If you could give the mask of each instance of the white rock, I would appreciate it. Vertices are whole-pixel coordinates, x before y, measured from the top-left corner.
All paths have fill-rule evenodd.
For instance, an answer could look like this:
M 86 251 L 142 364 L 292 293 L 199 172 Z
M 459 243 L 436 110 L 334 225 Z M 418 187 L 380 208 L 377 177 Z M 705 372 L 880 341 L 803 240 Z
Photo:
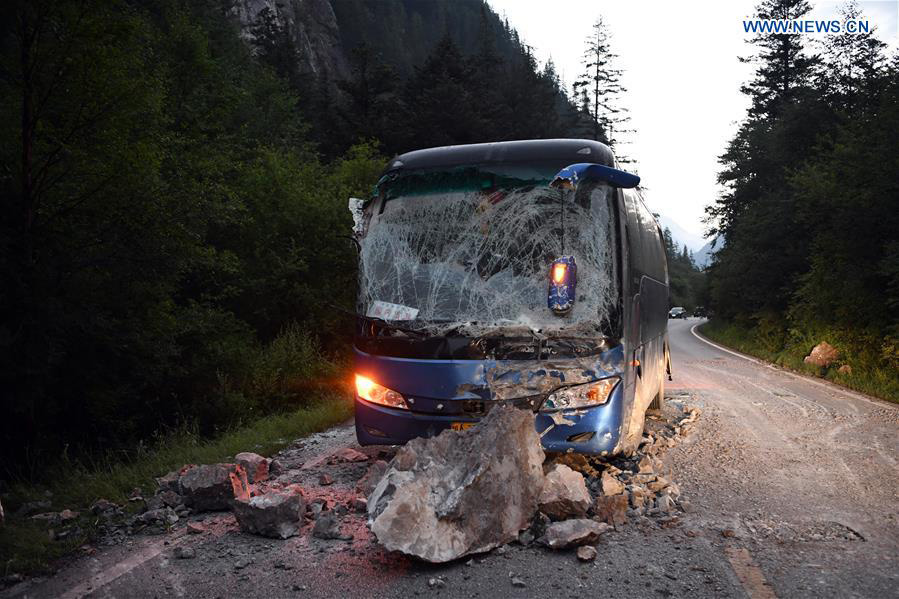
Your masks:
M 559 520 L 574 517 L 584 517 L 591 504 L 591 497 L 587 489 L 583 475 L 562 464 L 555 464 L 546 475 L 538 503 L 540 510 L 554 519 Z
M 520 531 L 527 528 L 535 512 L 544 477 L 542 469 L 544 454 L 535 427 L 534 413 L 499 404 L 476 427 L 462 431 L 447 430 L 432 439 L 415 439 L 399 450 L 390 467 L 369 498 L 369 524 L 378 541 L 389 550 L 399 551 L 435 563 L 447 562 L 471 553 L 484 552 L 516 539 Z

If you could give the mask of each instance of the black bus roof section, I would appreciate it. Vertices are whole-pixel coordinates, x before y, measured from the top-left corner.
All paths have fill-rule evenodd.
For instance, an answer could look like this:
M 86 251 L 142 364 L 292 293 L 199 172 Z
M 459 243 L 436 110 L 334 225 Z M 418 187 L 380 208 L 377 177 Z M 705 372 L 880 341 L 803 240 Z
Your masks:
M 551 139 L 547 140 L 527 140 L 448 146 L 412 151 L 396 156 L 389 162 L 385 172 L 394 172 L 409 169 L 448 167 L 476 164 L 519 162 L 531 162 L 551 160 L 567 164 L 589 162 L 615 167 L 615 159 L 609 147 L 602 143 L 591 140 L 569 139 Z

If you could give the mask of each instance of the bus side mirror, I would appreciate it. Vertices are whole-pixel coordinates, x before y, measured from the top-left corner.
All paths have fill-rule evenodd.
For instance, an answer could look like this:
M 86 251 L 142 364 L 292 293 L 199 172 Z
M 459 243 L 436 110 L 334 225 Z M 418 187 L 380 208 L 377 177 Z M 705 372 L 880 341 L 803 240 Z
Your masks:
M 598 180 L 606 182 L 615 187 L 626 188 L 633 188 L 640 184 L 640 177 L 631 173 L 603 165 L 592 163 L 576 163 L 563 168 L 554 178 L 550 184 L 553 187 L 564 189 L 575 189 L 582 180 Z

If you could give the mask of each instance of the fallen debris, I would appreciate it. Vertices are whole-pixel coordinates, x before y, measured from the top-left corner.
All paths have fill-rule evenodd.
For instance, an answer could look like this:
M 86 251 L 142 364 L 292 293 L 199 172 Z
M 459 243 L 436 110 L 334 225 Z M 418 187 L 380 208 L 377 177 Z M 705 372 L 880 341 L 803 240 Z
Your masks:
M 588 545 L 584 545 L 577 548 L 577 557 L 580 561 L 587 562 L 591 562 L 595 560 L 597 556 L 597 551 L 595 547 Z
M 352 540 L 352 535 L 345 535 L 340 532 L 340 523 L 336 514 L 332 511 L 322 511 L 316 517 L 312 533 L 314 537 L 322 539 L 331 540 L 335 539 L 344 540 Z
M 552 549 L 559 549 L 595 543 L 599 540 L 600 536 L 611 528 L 607 523 L 600 523 L 590 519 L 571 519 L 552 523 L 547 527 L 545 535 L 545 544 Z
M 499 404 L 477 426 L 463 431 L 448 430 L 431 439 L 415 439 L 398 451 L 393 463 L 376 487 L 369 500 L 369 524 L 379 542 L 389 550 L 396 550 L 432 562 L 446 562 L 471 553 L 484 552 L 516 539 L 520 531 L 527 527 L 537 507 L 537 502 L 544 478 L 542 467 L 544 456 L 534 425 L 534 413 Z
M 196 511 L 208 511 L 225 510 L 229 508 L 235 497 L 235 491 L 231 477 L 232 472 L 246 475 L 241 466 L 232 464 L 215 464 L 213 465 L 201 465 L 191 467 L 180 476 L 178 484 L 182 490 L 185 504 L 191 507 Z
M 839 351 L 824 340 L 812 349 L 809 355 L 804 358 L 805 363 L 824 368 L 828 367 L 839 358 Z
M 555 520 L 561 520 L 572 517 L 583 517 L 586 513 L 591 504 L 591 497 L 587 489 L 583 475 L 562 464 L 554 464 L 546 474 L 541 493 L 538 502 L 540 510 Z
M 271 490 L 263 494 L 244 500 L 236 500 L 233 505 L 233 512 L 242 531 L 268 537 L 285 539 L 299 534 L 303 521 L 306 504 L 301 490 L 296 484 L 281 490 Z
M 269 478 L 269 473 L 270 461 L 266 458 L 253 452 L 242 452 L 235 455 L 235 462 L 243 468 L 247 475 L 248 483 L 256 483 L 264 481 Z
M 350 462 L 363 462 L 369 460 L 369 456 L 362 452 L 349 447 L 345 447 L 337 451 L 329 457 L 329 463 Z
M 190 534 L 202 534 L 206 530 L 204 526 L 197 522 L 189 522 L 187 525 L 187 532 Z
M 623 494 L 610 496 L 597 496 L 594 505 L 594 513 L 597 520 L 617 527 L 627 522 L 628 496 Z

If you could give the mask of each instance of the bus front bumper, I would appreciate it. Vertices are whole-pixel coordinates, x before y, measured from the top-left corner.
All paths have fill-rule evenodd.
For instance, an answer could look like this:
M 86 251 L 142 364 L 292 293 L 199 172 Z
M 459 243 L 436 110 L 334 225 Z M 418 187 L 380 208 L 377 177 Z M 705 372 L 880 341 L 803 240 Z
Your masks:
M 548 452 L 565 452 L 570 451 L 593 455 L 608 455 L 616 452 L 621 438 L 621 422 L 622 386 L 618 385 L 606 404 L 589 408 L 557 411 L 552 413 L 537 412 L 535 427 L 540 436 L 544 450 Z M 363 445 L 390 445 L 403 444 L 417 437 L 433 437 L 447 429 L 475 424 L 479 420 L 461 416 L 457 414 L 440 415 L 423 413 L 372 404 L 355 396 L 355 423 L 358 442 Z

